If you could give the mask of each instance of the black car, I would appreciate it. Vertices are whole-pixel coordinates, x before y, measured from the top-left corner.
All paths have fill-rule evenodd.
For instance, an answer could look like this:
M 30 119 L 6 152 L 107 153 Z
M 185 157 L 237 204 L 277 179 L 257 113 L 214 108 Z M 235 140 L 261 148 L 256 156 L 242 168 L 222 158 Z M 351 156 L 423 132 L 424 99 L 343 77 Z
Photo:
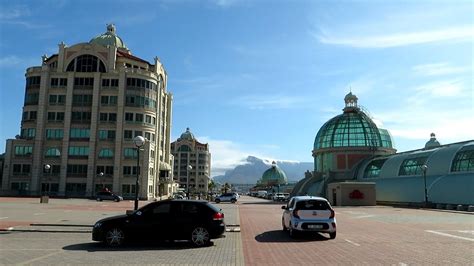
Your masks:
M 96 194 L 96 199 L 97 201 L 108 200 L 112 200 L 116 202 L 123 200 L 123 199 L 121 196 L 117 195 L 112 192 L 108 191 L 101 191 Z
M 121 215 L 103 219 L 95 223 L 92 233 L 92 240 L 104 242 L 109 246 L 121 246 L 125 241 L 160 240 L 189 240 L 196 246 L 206 246 L 210 244 L 210 240 L 222 237 L 225 231 L 226 226 L 224 222 L 224 213 L 220 210 L 206 201 L 194 200 L 178 200 L 171 199 L 151 203 L 130 214 Z

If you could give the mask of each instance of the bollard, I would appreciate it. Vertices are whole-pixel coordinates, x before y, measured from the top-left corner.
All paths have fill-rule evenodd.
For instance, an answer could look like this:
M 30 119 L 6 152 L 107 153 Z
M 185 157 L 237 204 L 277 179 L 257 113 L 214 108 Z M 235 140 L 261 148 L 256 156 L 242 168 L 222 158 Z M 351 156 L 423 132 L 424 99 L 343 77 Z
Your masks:
M 48 203 L 49 201 L 49 196 L 41 196 L 40 199 L 40 203 Z

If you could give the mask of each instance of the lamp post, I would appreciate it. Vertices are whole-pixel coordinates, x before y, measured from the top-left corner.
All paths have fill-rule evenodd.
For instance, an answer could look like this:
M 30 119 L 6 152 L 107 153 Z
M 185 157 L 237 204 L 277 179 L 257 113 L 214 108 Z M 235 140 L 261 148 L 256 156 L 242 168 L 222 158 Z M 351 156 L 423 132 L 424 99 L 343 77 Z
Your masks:
M 425 202 L 424 204 L 426 208 L 428 205 L 428 196 L 427 192 L 426 177 L 426 172 L 428 168 L 428 166 L 426 165 L 422 165 L 421 167 L 423 172 L 424 184 L 424 191 Z
M 145 143 L 145 138 L 141 136 L 136 136 L 133 140 L 134 143 L 137 148 L 137 165 L 136 178 L 135 195 L 134 210 L 137 210 L 138 208 L 139 194 L 139 172 L 140 174 L 139 167 L 139 161 L 140 163 L 139 157 L 140 159 L 139 153 L 140 149 Z
M 187 179 L 186 190 L 187 190 L 186 194 L 188 199 L 189 199 L 189 177 L 190 171 L 194 168 L 190 165 L 188 165 L 187 168 Z
M 102 190 L 104 190 L 104 185 L 102 177 L 105 175 L 103 174 L 105 173 L 101 172 L 98 174 L 99 178 L 100 183 L 101 181 L 102 186 Z
M 45 165 L 44 166 L 45 174 L 49 179 L 50 168 L 51 170 L 51 165 L 47 164 Z M 45 185 L 45 189 L 47 189 L 47 194 L 49 194 L 49 185 L 50 185 L 48 181 L 47 185 L 48 184 L 46 187 Z M 41 182 L 40 187 L 42 193 L 43 191 L 43 185 Z

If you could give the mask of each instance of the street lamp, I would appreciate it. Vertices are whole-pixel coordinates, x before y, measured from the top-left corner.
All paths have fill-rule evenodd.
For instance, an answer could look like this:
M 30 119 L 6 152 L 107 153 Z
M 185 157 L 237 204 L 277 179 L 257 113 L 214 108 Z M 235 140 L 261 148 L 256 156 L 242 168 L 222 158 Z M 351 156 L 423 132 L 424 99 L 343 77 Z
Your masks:
M 139 192 L 139 161 L 140 163 L 139 157 L 140 159 L 139 153 L 140 149 L 145 143 L 145 138 L 141 136 L 136 136 L 133 140 L 134 143 L 137 148 L 137 165 L 136 180 L 135 195 L 134 210 L 138 209 L 139 194 L 138 190 Z
M 426 186 L 426 172 L 428 168 L 428 166 L 426 165 L 422 165 L 421 167 L 423 172 L 424 184 L 424 191 L 425 203 L 425 207 L 427 207 L 428 203 L 427 184 Z
M 104 184 L 102 178 L 104 175 L 104 174 L 105 173 L 101 172 L 98 174 L 99 178 L 100 183 L 101 181 L 102 186 L 102 190 L 104 190 Z
M 47 164 L 45 166 L 44 164 L 45 175 L 49 177 L 49 173 L 51 168 L 51 165 Z M 48 194 L 49 194 L 49 181 L 47 187 L 45 184 L 45 189 L 47 189 L 48 190 Z M 40 188 L 43 193 L 43 185 L 42 183 L 40 184 L 41 188 Z
M 188 165 L 187 168 L 187 179 L 186 190 L 187 190 L 186 194 L 188 199 L 189 199 L 189 177 L 190 171 L 194 168 L 190 165 Z

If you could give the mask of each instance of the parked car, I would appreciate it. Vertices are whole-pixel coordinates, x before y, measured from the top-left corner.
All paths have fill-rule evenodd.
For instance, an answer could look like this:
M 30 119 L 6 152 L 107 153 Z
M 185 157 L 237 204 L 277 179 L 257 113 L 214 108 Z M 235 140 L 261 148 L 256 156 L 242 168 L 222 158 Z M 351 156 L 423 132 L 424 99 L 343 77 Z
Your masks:
M 294 237 L 298 233 L 319 232 L 328 233 L 331 239 L 336 238 L 336 222 L 335 213 L 330 204 L 325 198 L 310 196 L 297 196 L 292 198 L 286 206 L 282 206 L 283 211 L 282 218 L 282 226 L 284 231 L 289 231 L 290 237 Z
M 209 245 L 211 239 L 222 238 L 225 231 L 224 212 L 206 201 L 192 200 L 176 200 L 172 199 L 149 203 L 136 211 L 130 214 L 121 215 L 103 219 L 96 222 L 93 228 L 92 235 L 92 240 L 104 242 L 110 247 L 121 246 L 125 241 L 164 240 L 189 240 L 197 247 Z
M 123 197 L 115 194 L 113 192 L 109 191 L 101 191 L 96 194 L 96 200 L 99 201 L 108 200 L 112 200 L 116 202 L 123 200 Z
M 234 193 L 224 193 L 214 199 L 215 203 L 226 202 L 236 203 L 237 201 L 237 195 Z
M 274 200 L 272 201 L 284 201 L 286 198 L 284 194 L 285 193 L 276 193 L 277 194 L 274 194 L 272 199 Z

